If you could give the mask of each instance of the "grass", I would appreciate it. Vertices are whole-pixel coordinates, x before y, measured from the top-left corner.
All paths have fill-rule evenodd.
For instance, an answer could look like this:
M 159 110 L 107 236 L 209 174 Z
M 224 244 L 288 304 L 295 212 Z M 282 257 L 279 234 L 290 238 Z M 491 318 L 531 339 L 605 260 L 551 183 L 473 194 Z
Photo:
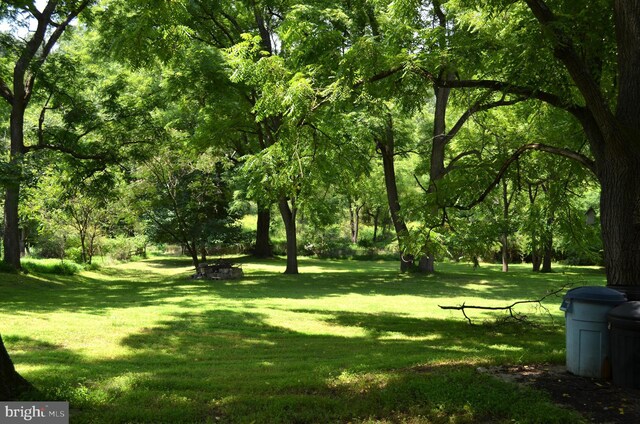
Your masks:
M 65 261 L 62 261 L 58 259 L 29 259 L 22 259 L 21 264 L 25 272 L 30 273 L 66 275 L 68 276 L 76 274 L 83 270 L 83 266 L 69 260 Z
M 230 282 L 191 280 L 189 261 L 167 257 L 111 266 L 70 276 L 42 274 L 0 274 L 0 330 L 18 370 L 39 388 L 47 400 L 67 400 L 71 402 L 72 423 L 320 422 L 415 423 L 516 422 L 581 422 L 577 415 L 551 404 L 544 394 L 502 382 L 474 372 L 478 365 L 564 361 L 564 326 L 558 298 L 547 301 L 550 315 L 522 308 L 539 327 L 515 325 L 468 325 L 459 312 L 440 310 L 440 304 L 506 305 L 514 300 L 535 298 L 568 282 L 577 285 L 604 284 L 604 275 L 597 269 L 573 268 L 551 274 L 534 274 L 521 265 L 504 275 L 494 266 L 484 266 L 475 272 L 466 264 L 441 264 L 435 276 L 399 275 L 394 262 L 301 260 L 301 276 L 283 276 L 284 263 L 279 260 L 244 263 L 245 279 Z M 476 313 L 477 322 L 494 319 L 496 314 Z

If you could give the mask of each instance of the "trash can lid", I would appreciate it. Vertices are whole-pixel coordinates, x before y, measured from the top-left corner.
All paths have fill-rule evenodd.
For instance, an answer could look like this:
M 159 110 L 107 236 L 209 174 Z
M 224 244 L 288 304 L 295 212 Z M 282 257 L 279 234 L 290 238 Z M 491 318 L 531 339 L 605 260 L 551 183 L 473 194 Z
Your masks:
M 619 291 L 607 287 L 597 286 L 585 286 L 572 289 L 567 292 L 564 297 L 565 300 L 569 299 L 573 299 L 593 302 L 602 303 L 612 303 L 616 304 L 627 301 L 627 298 L 625 294 Z
M 622 304 L 612 309 L 608 314 L 609 317 L 634 321 L 640 321 L 640 301 L 630 301 Z

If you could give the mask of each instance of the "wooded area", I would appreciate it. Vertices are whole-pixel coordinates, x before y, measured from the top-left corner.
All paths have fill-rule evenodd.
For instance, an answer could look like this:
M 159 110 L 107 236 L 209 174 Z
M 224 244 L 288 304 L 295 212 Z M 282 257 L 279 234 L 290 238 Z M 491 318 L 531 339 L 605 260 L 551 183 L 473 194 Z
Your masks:
M 144 254 L 148 245 L 178 244 L 197 266 L 211 255 L 241 251 L 263 258 L 286 253 L 286 274 L 298 274 L 298 254 L 328 257 L 395 255 L 400 271 L 434 273 L 440 261 L 501 262 L 506 273 L 510 262 L 530 262 L 533 271 L 551 272 L 552 260 L 605 266 L 608 285 L 626 292 L 631 300 L 640 296 L 640 1 L 448 0 L 417 1 L 357 0 L 352 2 L 268 0 L 179 1 L 113 0 L 10 1 L 0 3 L 1 186 L 4 194 L 3 267 L 19 271 L 23 255 L 67 259 L 90 265 L 94 256 L 111 255 L 120 260 Z M 0 340 L 0 398 L 12 398 L 22 386 Z

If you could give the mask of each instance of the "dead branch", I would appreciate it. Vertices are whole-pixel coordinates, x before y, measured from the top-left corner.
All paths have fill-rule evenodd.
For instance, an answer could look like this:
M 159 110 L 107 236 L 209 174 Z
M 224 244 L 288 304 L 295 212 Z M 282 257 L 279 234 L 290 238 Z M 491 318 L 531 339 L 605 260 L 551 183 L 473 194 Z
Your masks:
M 527 322 L 527 316 L 515 312 L 514 308 L 519 305 L 526 304 L 536 304 L 548 314 L 551 315 L 549 310 L 541 303 L 546 299 L 552 296 L 556 296 L 571 286 L 573 284 L 566 284 L 559 288 L 548 292 L 542 297 L 538 299 L 517 301 L 509 305 L 505 306 L 492 307 L 490 306 L 468 305 L 464 304 L 457 306 L 448 306 L 438 305 L 441 309 L 448 310 L 460 310 L 467 321 L 473 326 L 473 322 L 466 312 L 466 309 L 498 311 L 508 311 L 509 315 L 505 318 L 521 322 Z

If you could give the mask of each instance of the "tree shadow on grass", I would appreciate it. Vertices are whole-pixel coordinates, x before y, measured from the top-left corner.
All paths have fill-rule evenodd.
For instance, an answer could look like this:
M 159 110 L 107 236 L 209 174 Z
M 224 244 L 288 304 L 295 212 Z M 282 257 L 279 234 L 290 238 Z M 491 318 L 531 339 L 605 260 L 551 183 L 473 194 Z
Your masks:
M 474 273 L 467 272 L 459 266 L 446 266 L 444 271 L 431 276 L 403 275 L 393 271 L 385 271 L 383 265 L 356 272 L 331 272 L 317 271 L 293 276 L 289 275 L 247 272 L 245 279 L 224 281 L 190 280 L 188 273 L 166 274 L 141 271 L 137 269 L 108 268 L 96 273 L 88 273 L 72 277 L 42 275 L 20 276 L 0 283 L 5 298 L 0 307 L 2 311 L 19 314 L 23 311 L 39 312 L 68 311 L 103 314 L 110 310 L 146 306 L 155 306 L 179 302 L 185 307 L 203 300 L 219 298 L 234 301 L 277 299 L 318 299 L 355 294 L 365 296 L 412 296 L 443 299 L 443 305 L 449 299 L 514 300 L 535 299 L 568 283 L 581 286 L 582 277 L 570 274 L 538 274 L 517 270 L 507 275 L 492 269 L 487 269 Z M 164 258 L 148 262 L 155 266 L 171 268 L 179 263 Z M 318 261 L 309 261 L 330 269 L 340 264 Z M 586 276 L 594 282 L 601 278 L 601 274 L 593 273 Z M 351 263 L 346 261 L 340 265 L 350 270 Z M 560 303 L 559 298 L 550 302 Z
M 451 417 L 488 421 L 517 418 L 526 423 L 526 406 L 539 404 L 538 410 L 548 411 L 549 422 L 572 419 L 566 412 L 558 411 L 533 392 L 519 392 L 505 383 L 496 382 L 473 371 L 473 364 L 496 361 L 509 362 L 534 360 L 562 344 L 561 331 L 548 328 L 541 334 L 525 329 L 510 331 L 481 326 L 472 327 L 463 322 L 411 318 L 388 314 L 369 314 L 325 311 L 315 318 L 330 325 L 362 328 L 357 338 L 295 331 L 266 314 L 221 310 L 208 310 L 201 313 L 179 313 L 156 325 L 125 337 L 121 343 L 128 353 L 112 358 L 89 358 L 56 346 L 49 346 L 32 339 L 10 339 L 9 347 L 23 346 L 14 356 L 16 363 L 33 369 L 26 374 L 45 392 L 58 399 L 71 400 L 74 411 L 73 422 L 117 423 L 122 422 L 346 422 L 371 419 L 400 421 L 404 418 L 430 417 L 431 422 L 446 422 Z

